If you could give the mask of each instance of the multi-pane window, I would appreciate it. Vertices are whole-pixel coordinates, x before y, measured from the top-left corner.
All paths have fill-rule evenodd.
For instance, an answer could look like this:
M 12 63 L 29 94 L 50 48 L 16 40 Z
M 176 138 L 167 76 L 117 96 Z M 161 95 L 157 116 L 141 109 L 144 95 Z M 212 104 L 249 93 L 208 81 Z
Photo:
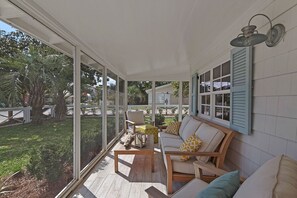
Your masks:
M 211 89 L 211 78 L 210 71 L 208 71 L 201 75 L 200 76 L 200 86 L 201 104 L 201 109 L 200 113 L 205 115 L 210 116 L 211 106 L 210 100 L 211 94 L 210 95 Z
M 230 61 L 228 61 L 218 66 L 213 69 L 213 87 L 214 107 L 214 116 L 215 118 L 227 121 L 231 120 L 230 119 Z
M 230 118 L 230 61 L 228 61 L 218 66 L 209 71 L 206 72 L 200 75 L 200 114 L 207 116 L 212 119 L 217 119 L 229 122 Z
M 230 90 L 230 61 L 227 62 L 214 68 L 213 71 L 213 91 L 228 90 Z
M 202 96 L 201 97 L 201 113 L 205 115 L 210 116 L 210 108 L 211 110 L 210 105 L 210 95 L 204 95 Z
M 200 93 L 209 93 L 211 90 L 210 74 L 210 71 L 209 71 L 201 75 L 200 76 Z

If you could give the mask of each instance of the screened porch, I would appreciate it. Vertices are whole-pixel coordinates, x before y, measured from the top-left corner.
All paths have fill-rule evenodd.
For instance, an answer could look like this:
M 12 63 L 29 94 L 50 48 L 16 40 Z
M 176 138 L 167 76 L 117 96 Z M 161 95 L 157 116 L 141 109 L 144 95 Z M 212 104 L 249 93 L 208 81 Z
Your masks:
M 145 124 L 154 123 L 159 133 L 173 123 L 182 122 L 185 117 L 192 116 L 236 132 L 226 152 L 224 170 L 239 170 L 241 177 L 247 178 L 270 159 L 283 154 L 297 160 L 297 23 L 297 2 L 293 0 L 250 0 L 228 0 L 212 2 L 197 0 L 134 1 L 130 0 L 118 1 L 29 0 L 2 0 L 0 4 L 0 78 L 0 184 L 12 190 L 3 197 L 22 197 L 24 193 L 34 197 L 147 197 L 145 190 L 152 186 L 167 194 L 168 177 L 160 143 L 154 143 L 154 172 L 149 169 L 150 157 L 143 155 L 119 155 L 119 172 L 114 172 L 114 150 L 121 146 L 119 142 L 127 128 L 125 121 L 127 111 L 143 111 Z M 268 34 L 274 24 L 282 24 L 284 31 L 277 43 L 265 42 L 258 44 L 253 43 L 248 47 L 234 47 L 231 41 L 244 35 L 239 31 L 249 23 L 257 26 L 257 33 Z M 182 188 L 187 182 L 173 181 L 173 193 Z

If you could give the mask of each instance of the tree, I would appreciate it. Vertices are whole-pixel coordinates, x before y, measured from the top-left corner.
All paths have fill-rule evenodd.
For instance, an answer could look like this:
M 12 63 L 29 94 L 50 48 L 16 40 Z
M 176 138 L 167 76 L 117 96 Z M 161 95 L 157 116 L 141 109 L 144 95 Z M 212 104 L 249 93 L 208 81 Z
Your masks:
M 128 84 L 128 100 L 130 105 L 144 105 L 148 104 L 148 97 L 146 91 L 147 90 L 152 88 L 152 83 L 149 81 L 129 81 Z
M 49 91 L 55 105 L 55 119 L 60 121 L 65 120 L 67 111 L 66 98 L 72 95 L 73 81 L 73 74 L 72 59 L 62 54 L 55 54 L 49 55 L 45 58 L 45 62 L 49 67 L 49 76 L 52 85 L 50 90 Z
M 183 99 L 185 96 L 185 98 L 189 97 L 189 82 L 187 81 L 183 81 L 182 84 L 182 91 Z M 179 93 L 179 81 L 174 81 L 172 82 L 171 83 L 171 84 L 173 88 L 173 95 L 176 97 L 178 97 Z
M 30 46 L 28 51 L 26 53 L 22 53 L 19 58 L 22 63 L 23 67 L 19 73 L 19 79 L 21 80 L 23 88 L 23 92 L 29 94 L 29 104 L 32 108 L 32 123 L 38 124 L 42 122 L 42 116 L 43 112 L 42 109 L 45 103 L 45 94 L 51 84 L 50 78 L 48 75 L 48 66 L 50 66 L 46 64 L 47 59 L 41 52 L 40 54 L 40 49 L 36 46 Z
M 3 76 L 4 82 L 0 86 L 0 90 L 3 94 L 5 103 L 9 106 L 15 106 L 17 101 L 21 101 L 24 106 L 24 96 L 29 95 L 29 104 L 32 108 L 32 123 L 40 123 L 42 116 L 42 109 L 45 103 L 45 95 L 50 94 L 50 90 L 54 90 L 52 94 L 55 98 L 58 105 L 58 109 L 65 113 L 64 107 L 63 98 L 65 89 L 70 83 L 65 81 L 69 80 L 67 77 L 64 81 L 64 76 L 69 76 L 72 71 L 69 62 L 66 57 L 39 41 L 19 31 L 7 33 L 1 30 L 0 47 L 1 54 L 0 67 L 1 76 Z M 57 116 L 61 116 L 60 112 Z M 71 71 L 66 71 L 70 69 Z M 63 99 L 58 99 L 59 97 Z
M 129 105 L 134 105 L 143 104 L 145 100 L 144 96 L 140 88 L 135 85 L 128 86 L 127 90 L 128 92 L 128 97 Z
M 18 61 L 14 59 L 21 51 L 25 50 L 28 45 L 30 37 L 26 35 L 19 31 L 8 33 L 0 29 L 0 76 L 3 77 L 3 83 L 0 89 L 0 102 L 1 106 L 8 107 L 12 107 L 19 104 L 21 99 L 17 93 L 19 88 L 17 82 L 13 79 L 16 79 L 17 73 L 13 73 L 13 72 L 17 72 L 20 67 L 17 63 Z M 8 115 L 8 119 L 11 120 L 12 118 L 13 112 L 9 110 Z M 4 75 L 10 72 L 9 77 Z M 8 92 L 9 89 L 12 92 Z

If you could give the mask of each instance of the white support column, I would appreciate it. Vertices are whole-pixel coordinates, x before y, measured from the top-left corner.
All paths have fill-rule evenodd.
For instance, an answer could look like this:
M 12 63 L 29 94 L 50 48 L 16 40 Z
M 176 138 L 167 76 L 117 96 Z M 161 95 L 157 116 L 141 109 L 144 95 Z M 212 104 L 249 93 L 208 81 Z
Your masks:
M 128 83 L 126 79 L 124 81 L 124 114 L 125 114 L 128 109 Z M 126 120 L 126 116 L 124 115 L 124 129 L 125 133 L 127 129 L 125 118 Z
M 77 45 L 74 49 L 73 55 L 74 59 L 74 115 L 73 124 L 74 128 L 73 135 L 73 178 L 77 181 L 80 177 L 80 155 L 81 155 L 80 151 L 81 145 L 80 147 L 81 140 L 80 142 L 81 136 L 81 116 L 80 118 L 81 110 L 80 106 L 81 100 L 80 102 L 81 96 L 81 53 L 80 49 Z
M 128 82 L 126 79 L 124 82 L 124 91 L 125 89 L 124 98 L 124 111 L 127 111 L 128 109 Z
M 119 79 L 120 79 L 118 75 L 117 74 L 116 89 L 116 104 L 115 108 L 116 124 L 116 128 L 115 126 L 116 130 L 116 137 L 119 133 Z
M 152 81 L 152 121 L 155 122 L 155 117 L 156 103 L 155 105 L 156 97 L 156 92 L 155 85 L 155 81 Z
M 103 150 L 105 150 L 107 146 L 107 71 L 106 67 L 104 67 L 103 72 L 103 93 L 102 114 L 102 121 L 103 119 L 102 128 L 102 146 Z
M 191 114 L 192 104 L 192 77 L 190 76 L 191 81 L 190 79 L 189 84 L 189 107 L 188 111 L 189 115 Z
M 183 97 L 182 95 L 183 91 L 182 81 L 179 81 L 179 95 L 178 100 L 179 108 L 178 106 L 179 112 L 178 110 L 179 114 L 178 119 L 180 121 L 182 121 L 182 109 L 183 99 L 182 101 Z

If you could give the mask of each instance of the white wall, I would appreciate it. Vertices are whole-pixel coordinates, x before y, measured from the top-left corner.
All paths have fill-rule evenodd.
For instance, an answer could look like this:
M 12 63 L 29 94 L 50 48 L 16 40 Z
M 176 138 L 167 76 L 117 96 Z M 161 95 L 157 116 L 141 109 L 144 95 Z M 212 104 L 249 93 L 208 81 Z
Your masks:
M 273 19 L 273 24 L 280 23 L 284 24 L 287 30 L 284 40 L 275 47 L 269 48 L 264 44 L 257 45 L 254 49 L 254 65 L 253 116 L 253 130 L 252 135 L 240 135 L 233 140 L 227 155 L 226 165 L 232 169 L 240 169 L 242 175 L 246 177 L 251 174 L 266 161 L 274 156 L 281 154 L 285 154 L 297 160 L 297 10 L 297 0 L 272 0 L 266 2 L 265 6 L 258 10 L 256 13 L 264 13 Z M 213 67 L 229 58 L 229 51 L 228 46 L 224 46 L 225 52 L 212 56 L 217 57 L 207 64 L 203 65 L 204 69 L 199 69 L 202 65 L 198 65 L 192 69 L 200 73 L 204 71 L 208 68 Z M 266 25 L 260 29 L 260 32 L 266 32 L 268 26 Z M 255 10 L 250 13 L 250 17 L 255 14 Z M 247 24 L 242 23 L 242 27 Z M 263 22 L 265 25 L 265 18 Z

